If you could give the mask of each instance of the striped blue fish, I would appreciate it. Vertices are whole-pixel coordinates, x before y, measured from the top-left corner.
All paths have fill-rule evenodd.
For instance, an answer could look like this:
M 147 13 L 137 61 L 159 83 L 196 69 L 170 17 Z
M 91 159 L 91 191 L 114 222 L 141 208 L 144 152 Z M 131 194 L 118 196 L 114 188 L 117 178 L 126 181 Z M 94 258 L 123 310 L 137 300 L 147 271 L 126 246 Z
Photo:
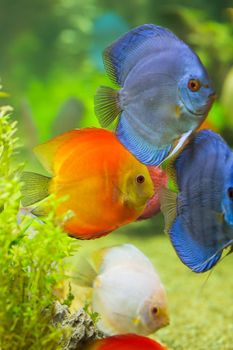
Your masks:
M 151 24 L 145 24 L 130 31 L 121 37 L 106 48 L 103 54 L 106 71 L 114 84 L 120 86 L 120 91 L 107 87 L 100 87 L 95 97 L 95 111 L 101 126 L 106 127 L 112 123 L 119 116 L 116 133 L 121 143 L 143 163 L 149 165 L 158 165 L 166 158 L 177 151 L 189 136 L 204 120 L 212 104 L 215 97 L 214 89 L 206 71 L 200 60 L 190 47 L 167 29 Z
M 191 142 L 183 149 L 171 166 L 173 173 L 174 179 L 177 185 L 178 193 L 174 193 L 167 189 L 163 189 L 161 193 L 161 208 L 165 217 L 165 229 L 168 233 L 175 250 L 182 262 L 195 272 L 203 272 L 209 270 L 217 263 L 221 256 L 224 249 L 233 244 L 233 152 L 219 135 L 209 130 L 203 130 L 198 132 Z

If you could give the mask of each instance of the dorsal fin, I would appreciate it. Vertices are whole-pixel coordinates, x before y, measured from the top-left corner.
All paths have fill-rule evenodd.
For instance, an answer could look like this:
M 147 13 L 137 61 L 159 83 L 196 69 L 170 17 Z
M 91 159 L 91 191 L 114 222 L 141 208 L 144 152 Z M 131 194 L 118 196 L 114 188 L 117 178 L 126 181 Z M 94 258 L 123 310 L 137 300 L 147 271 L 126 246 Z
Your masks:
M 73 130 L 56 137 L 49 141 L 37 146 L 34 148 L 34 152 L 42 165 L 49 173 L 53 174 L 53 163 L 54 157 L 59 147 L 66 141 L 75 137 L 76 137 L 77 133 L 80 130 Z
M 171 40 L 176 41 L 183 42 L 174 35 L 174 34 L 167 29 L 162 27 L 151 24 L 146 24 L 141 26 L 137 27 L 130 31 L 125 34 L 117 40 L 113 42 L 110 46 L 105 49 L 103 56 L 105 68 L 109 77 L 113 83 L 117 85 L 122 86 L 128 73 L 137 62 L 143 57 L 152 53 L 156 53 L 156 48 L 158 43 L 156 39 L 166 38 L 170 39 L 170 44 L 164 41 L 166 45 L 171 45 Z

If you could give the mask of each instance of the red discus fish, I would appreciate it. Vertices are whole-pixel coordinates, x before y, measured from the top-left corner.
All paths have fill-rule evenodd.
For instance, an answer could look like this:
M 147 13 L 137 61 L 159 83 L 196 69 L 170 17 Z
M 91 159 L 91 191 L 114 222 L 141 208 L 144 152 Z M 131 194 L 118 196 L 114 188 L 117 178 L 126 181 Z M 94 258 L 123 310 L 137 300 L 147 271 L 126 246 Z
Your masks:
M 105 235 L 121 226 L 134 221 L 143 214 L 148 202 L 155 193 L 155 188 L 148 168 L 142 164 L 121 144 L 113 133 L 104 129 L 92 128 L 86 128 L 65 133 L 35 148 L 35 152 L 43 167 L 53 176 L 49 177 L 38 174 L 25 172 L 22 177 L 24 184 L 22 191 L 22 206 L 30 206 L 42 200 L 50 194 L 54 194 L 57 199 L 66 198 L 57 208 L 56 212 L 58 219 L 69 210 L 74 214 L 64 224 L 65 231 L 76 238 L 91 239 Z M 38 205 L 32 212 L 36 215 L 46 215 L 51 208 Z
M 97 340 L 93 342 L 86 347 L 83 347 L 83 350 L 168 350 L 168 349 L 157 342 L 149 338 L 147 338 L 143 336 L 139 336 L 135 334 L 128 334 L 126 335 L 120 335 L 114 336 L 99 340 Z

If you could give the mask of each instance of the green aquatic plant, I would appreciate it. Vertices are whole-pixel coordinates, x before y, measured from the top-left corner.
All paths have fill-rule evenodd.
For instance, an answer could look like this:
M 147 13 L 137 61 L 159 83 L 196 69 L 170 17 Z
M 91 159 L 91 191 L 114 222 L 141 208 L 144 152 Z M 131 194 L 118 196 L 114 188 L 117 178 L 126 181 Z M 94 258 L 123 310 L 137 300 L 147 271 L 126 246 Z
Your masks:
M 22 166 L 12 166 L 12 161 L 18 148 L 18 141 L 16 135 L 16 122 L 12 121 L 8 113 L 10 109 L 1 107 L 0 112 L 0 247 L 0 350 L 7 350 L 40 349 L 52 350 L 61 348 L 60 341 L 67 329 L 56 327 L 51 323 L 52 306 L 57 298 L 54 291 L 64 280 L 64 258 L 71 255 L 77 246 L 73 239 L 69 238 L 55 222 L 53 209 L 45 220 L 44 224 L 30 216 L 23 213 L 19 215 L 21 182 L 20 177 Z

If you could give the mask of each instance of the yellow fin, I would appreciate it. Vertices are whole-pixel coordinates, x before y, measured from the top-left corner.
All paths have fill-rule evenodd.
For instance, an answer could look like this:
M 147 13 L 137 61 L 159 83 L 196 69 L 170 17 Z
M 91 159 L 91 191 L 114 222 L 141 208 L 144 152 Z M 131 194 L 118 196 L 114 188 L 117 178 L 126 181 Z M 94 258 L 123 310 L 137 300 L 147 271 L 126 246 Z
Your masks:
M 86 257 L 82 256 L 80 257 L 79 255 L 79 259 L 77 261 L 77 267 L 74 268 L 72 272 L 72 276 L 75 284 L 82 287 L 86 287 L 91 288 L 93 287 L 93 283 L 96 278 L 98 273 L 97 272 L 91 261 Z
M 99 271 L 102 264 L 105 256 L 107 253 L 112 247 L 108 247 L 106 248 L 102 248 L 93 252 L 91 255 L 91 259 L 96 270 L 97 271 Z
M 215 215 L 218 222 L 223 223 L 224 221 L 224 213 L 218 212 L 216 212 Z
M 52 179 L 48 177 L 43 175 L 31 172 L 23 172 L 21 176 L 21 180 L 23 183 L 21 190 L 22 196 L 21 202 L 24 207 L 35 204 L 35 203 L 39 202 L 45 198 L 49 196 L 49 185 L 51 180 Z
M 177 213 L 176 203 L 177 201 L 177 193 L 174 192 L 168 189 L 163 187 L 160 191 L 159 196 L 160 196 L 161 210 L 164 216 L 165 224 L 165 232 L 168 233 L 172 225 L 172 224 L 176 217 Z
M 49 141 L 35 147 L 34 150 L 35 155 L 36 155 L 40 162 L 43 166 L 49 173 L 53 174 L 53 163 L 54 157 L 59 147 L 66 141 L 73 138 L 76 134 L 77 130 L 73 130 L 71 131 L 63 134 L 57 137 L 56 137 Z

